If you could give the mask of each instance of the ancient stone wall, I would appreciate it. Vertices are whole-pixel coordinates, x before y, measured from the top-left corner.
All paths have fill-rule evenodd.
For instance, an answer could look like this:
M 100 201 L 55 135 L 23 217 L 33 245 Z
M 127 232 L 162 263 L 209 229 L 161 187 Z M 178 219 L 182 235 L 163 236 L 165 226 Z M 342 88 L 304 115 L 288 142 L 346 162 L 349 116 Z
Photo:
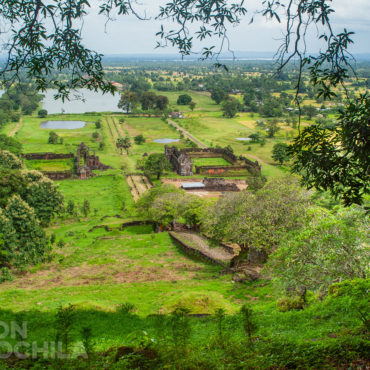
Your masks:
M 248 171 L 250 167 L 248 166 L 237 166 L 232 165 L 228 166 L 197 166 L 195 167 L 196 171 L 195 172 L 196 174 L 200 174 L 214 176 L 235 176 L 239 174 L 242 175 L 247 174 Z
M 203 178 L 203 183 L 205 186 L 204 190 L 209 191 L 240 191 L 238 187 L 235 183 L 229 183 L 224 180 L 226 179 L 220 178 Z
M 247 174 L 247 172 L 254 171 L 261 172 L 261 167 L 258 162 L 254 162 L 242 156 L 238 157 L 234 155 L 231 151 L 226 148 L 186 148 L 179 151 L 175 146 L 171 147 L 165 146 L 165 153 L 166 157 L 171 163 L 175 172 L 182 176 L 192 176 L 193 163 L 191 158 L 204 158 L 221 157 L 231 164 L 230 165 L 218 166 L 219 165 L 209 166 L 195 166 L 196 174 L 201 174 L 215 176 L 234 176 Z
M 89 149 L 83 141 L 79 146 L 77 150 L 76 161 L 76 172 L 80 179 L 85 179 L 92 175 L 92 170 L 101 170 L 103 171 L 112 168 L 112 167 L 105 165 L 100 162 L 99 156 L 95 156 L 95 151 L 91 155 Z
M 22 154 L 22 157 L 28 160 L 48 160 L 67 159 L 74 158 L 74 154 L 73 153 L 61 154 L 46 152 L 48 153 L 30 153 Z
M 41 171 L 43 175 L 53 180 L 61 180 L 68 179 L 73 177 L 73 172 L 71 171 Z

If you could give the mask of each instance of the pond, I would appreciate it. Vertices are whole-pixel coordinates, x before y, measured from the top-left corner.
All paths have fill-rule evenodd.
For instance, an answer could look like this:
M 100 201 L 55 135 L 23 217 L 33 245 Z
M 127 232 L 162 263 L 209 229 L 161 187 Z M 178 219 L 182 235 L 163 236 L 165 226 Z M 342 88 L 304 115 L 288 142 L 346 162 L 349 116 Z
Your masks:
M 156 143 L 166 144 L 175 142 L 179 142 L 181 140 L 179 139 L 164 138 L 162 139 L 156 139 L 152 141 Z
M 82 121 L 60 121 L 56 120 L 54 121 L 45 121 L 40 124 L 41 129 L 42 128 L 49 129 L 65 129 L 70 130 L 83 128 L 86 124 L 86 122 Z
M 252 140 L 252 139 L 248 137 L 246 138 L 236 138 L 236 140 L 243 141 L 248 141 Z
M 87 112 L 94 112 L 119 111 L 117 105 L 121 96 L 117 93 L 114 95 L 91 91 L 86 89 L 81 89 L 73 93 L 71 93 L 70 100 L 63 103 L 61 99 L 55 100 L 54 96 L 57 90 L 49 89 L 43 93 L 45 97 L 42 102 L 43 108 L 47 110 L 49 114 L 72 113 L 79 114 Z

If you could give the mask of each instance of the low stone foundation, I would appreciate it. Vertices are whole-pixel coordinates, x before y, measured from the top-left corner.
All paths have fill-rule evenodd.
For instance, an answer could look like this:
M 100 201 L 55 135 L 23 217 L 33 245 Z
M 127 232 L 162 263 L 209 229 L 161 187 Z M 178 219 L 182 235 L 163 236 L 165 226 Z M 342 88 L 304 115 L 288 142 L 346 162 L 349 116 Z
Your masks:
M 28 160 L 48 160 L 67 159 L 74 158 L 74 153 L 60 154 L 48 152 L 47 152 L 45 153 L 28 153 L 22 154 L 22 157 Z

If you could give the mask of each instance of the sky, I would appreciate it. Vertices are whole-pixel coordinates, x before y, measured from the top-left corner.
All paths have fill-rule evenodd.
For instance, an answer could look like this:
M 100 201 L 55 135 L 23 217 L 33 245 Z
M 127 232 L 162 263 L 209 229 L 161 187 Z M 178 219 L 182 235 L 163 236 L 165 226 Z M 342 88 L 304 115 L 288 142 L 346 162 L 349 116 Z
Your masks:
M 145 14 L 152 19 L 145 21 L 141 21 L 132 16 L 117 16 L 115 20 L 110 22 L 106 25 L 106 19 L 102 16 L 97 15 L 98 11 L 98 2 L 91 1 L 92 6 L 84 23 L 83 34 L 85 45 L 96 51 L 100 52 L 106 55 L 119 54 L 157 54 L 162 53 L 171 54 L 177 51 L 171 48 L 155 49 L 157 37 L 155 35 L 159 30 L 162 23 L 167 27 L 171 27 L 170 23 L 154 20 L 160 5 L 168 2 L 161 0 L 140 0 L 142 5 L 137 6 L 138 14 Z M 276 22 L 267 20 L 261 16 L 256 17 L 253 23 L 249 24 L 250 17 L 263 0 L 246 0 L 245 5 L 248 10 L 248 16 L 236 27 L 231 27 L 229 31 L 229 38 L 231 42 L 231 49 L 236 51 L 236 57 L 238 51 L 263 52 L 275 52 L 280 44 L 283 36 L 283 27 Z M 354 53 L 370 53 L 370 0 L 334 0 L 332 6 L 336 11 L 331 17 L 333 27 L 335 32 L 341 32 L 344 28 L 356 32 L 352 39 L 356 42 L 350 50 Z M 317 31 L 313 31 L 308 38 L 309 52 L 317 52 L 320 47 L 317 37 Z

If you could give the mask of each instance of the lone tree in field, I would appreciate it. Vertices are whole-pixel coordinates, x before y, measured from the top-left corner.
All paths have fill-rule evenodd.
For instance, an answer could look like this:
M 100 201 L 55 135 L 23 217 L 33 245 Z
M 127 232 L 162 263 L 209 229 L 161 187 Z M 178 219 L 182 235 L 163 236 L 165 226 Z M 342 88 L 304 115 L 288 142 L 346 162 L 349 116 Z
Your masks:
M 122 155 L 122 150 L 125 149 L 127 154 L 129 153 L 129 149 L 131 146 L 131 142 L 129 137 L 121 138 L 122 137 L 118 138 L 117 137 L 116 146 L 119 150 L 120 148 L 120 152 Z
M 283 143 L 276 143 L 273 148 L 272 157 L 275 161 L 280 163 L 282 165 L 283 163 L 288 161 L 290 157 L 289 154 L 289 147 L 287 144 Z
M 231 98 L 227 100 L 222 104 L 222 108 L 223 116 L 224 116 L 228 118 L 234 118 L 238 111 L 239 111 L 240 103 L 236 98 Z
M 348 49 L 351 45 L 353 32 L 346 29 L 338 33 L 334 32 L 331 17 L 334 10 L 331 0 L 258 0 L 258 12 L 248 12 L 242 0 L 238 3 L 223 0 L 170 0 L 158 10 L 157 19 L 170 21 L 170 29 L 162 25 L 158 33 L 158 46 L 170 46 L 177 47 L 181 55 L 186 56 L 194 52 L 195 45 L 201 47 L 198 51 L 203 58 L 215 58 L 215 66 L 227 68 L 218 58 L 226 45 L 229 45 L 228 30 L 246 18 L 251 22 L 260 15 L 279 23 L 283 23 L 284 35 L 276 56 L 277 72 L 281 72 L 293 59 L 298 63 L 294 100 L 300 112 L 300 92 L 305 83 L 302 77 L 302 68 L 307 67 L 311 83 L 316 91 L 316 99 L 333 99 L 339 87 L 345 87 L 346 79 L 352 74 L 351 59 Z M 0 70 L 0 77 L 8 84 L 26 75 L 33 79 L 37 89 L 44 90 L 48 87 L 57 89 L 56 98 L 67 98 L 75 88 L 85 88 L 96 91 L 113 92 L 117 89 L 105 78 L 102 62 L 102 55 L 85 47 L 83 43 L 81 30 L 85 17 L 96 4 L 78 0 L 52 0 L 45 2 L 38 0 L 4 0 L 1 6 L 0 21 L 5 25 L 2 34 L 7 55 Z M 293 163 L 292 170 L 302 175 L 303 181 L 307 186 L 330 191 L 344 201 L 346 205 L 356 203 L 361 204 L 369 191 L 370 178 L 368 166 L 370 127 L 369 123 L 370 100 L 368 94 L 354 97 L 346 92 L 344 97 L 346 104 L 343 113 L 339 116 L 336 130 L 330 130 L 313 125 L 302 129 L 298 121 L 299 134 L 290 148 Z M 119 1 L 103 0 L 98 3 L 99 14 L 109 21 L 117 17 L 132 15 L 142 19 L 136 0 L 123 0 Z M 321 44 L 311 54 L 307 53 L 307 35 L 311 35 L 313 30 Z M 60 72 L 73 69 L 74 79 L 65 81 L 51 77 L 51 71 Z M 143 92 L 150 89 L 150 84 L 143 80 L 132 82 L 131 91 Z M 215 88 L 212 97 L 219 104 L 223 99 Z M 339 142 L 343 150 L 336 150 Z M 162 104 L 154 104 L 158 110 Z
M 192 101 L 192 97 L 190 95 L 186 94 L 183 94 L 179 96 L 177 100 L 177 104 L 180 105 L 189 105 Z
M 40 118 L 44 118 L 47 117 L 48 113 L 48 111 L 44 109 L 42 109 L 38 111 L 38 115 Z
M 155 175 L 159 180 L 161 176 L 165 171 L 170 171 L 171 169 L 171 165 L 169 161 L 167 159 L 164 154 L 156 153 L 152 154 L 150 154 L 146 160 L 144 166 L 144 171 L 149 175 Z
M 211 95 L 211 99 L 215 101 L 217 103 L 215 104 L 220 104 L 222 101 L 227 99 L 228 98 L 228 94 L 224 92 L 225 91 L 219 88 L 216 88 L 212 90 Z
M 127 113 L 129 113 L 136 108 L 139 102 L 139 99 L 136 93 L 137 92 L 133 92 L 127 91 L 123 94 L 122 93 L 120 100 L 118 104 L 118 107 Z
M 53 131 L 52 130 L 49 134 L 48 143 L 51 144 L 57 144 L 59 140 L 59 136 Z

